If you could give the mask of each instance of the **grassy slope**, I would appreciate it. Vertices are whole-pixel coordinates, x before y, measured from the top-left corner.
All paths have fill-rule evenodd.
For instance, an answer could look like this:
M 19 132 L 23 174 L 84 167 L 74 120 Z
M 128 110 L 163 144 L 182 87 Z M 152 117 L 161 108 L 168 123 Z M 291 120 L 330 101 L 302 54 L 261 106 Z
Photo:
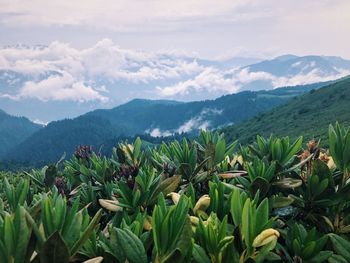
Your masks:
M 249 143 L 254 140 L 257 134 L 268 136 L 272 133 L 281 136 L 290 136 L 294 138 L 300 134 L 305 134 L 305 139 L 316 138 L 321 139 L 324 145 L 327 145 L 327 133 L 329 124 L 338 121 L 346 125 L 350 125 L 350 78 L 345 79 L 317 90 L 293 99 L 289 102 L 270 111 L 261 114 L 249 120 L 243 122 L 237 125 L 230 126 L 222 129 L 228 139 L 233 140 L 237 139 L 242 143 Z

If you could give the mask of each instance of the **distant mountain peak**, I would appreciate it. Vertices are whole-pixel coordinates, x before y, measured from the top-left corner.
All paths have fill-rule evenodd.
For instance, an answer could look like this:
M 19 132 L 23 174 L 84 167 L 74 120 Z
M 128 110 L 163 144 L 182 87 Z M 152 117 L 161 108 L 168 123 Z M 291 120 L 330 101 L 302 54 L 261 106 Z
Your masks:
M 298 58 L 298 56 L 291 54 L 287 54 L 279 56 L 275 58 L 274 59 L 274 60 L 285 61 L 292 59 Z

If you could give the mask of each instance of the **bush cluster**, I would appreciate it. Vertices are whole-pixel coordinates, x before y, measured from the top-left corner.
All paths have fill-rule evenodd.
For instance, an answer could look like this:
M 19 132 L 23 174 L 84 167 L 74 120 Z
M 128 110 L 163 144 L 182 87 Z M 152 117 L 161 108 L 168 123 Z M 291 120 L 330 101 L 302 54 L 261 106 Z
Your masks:
M 155 148 L 145 148 L 139 138 L 132 143 L 119 143 L 114 149 L 111 157 L 97 155 L 89 146 L 79 146 L 71 159 L 46 166 L 40 170 L 15 174 L 0 172 L 0 262 L 6 263 L 49 262 L 118 262 L 122 263 L 209 262 L 217 263 L 254 262 L 350 262 L 350 130 L 338 124 L 329 127 L 329 149 L 319 148 L 319 142 L 312 140 L 305 145 L 301 136 L 293 142 L 287 137 L 282 138 L 257 136 L 254 145 L 242 146 L 237 143 L 227 144 L 222 134 L 202 130 L 198 140 L 192 141 L 185 140 L 164 143 Z

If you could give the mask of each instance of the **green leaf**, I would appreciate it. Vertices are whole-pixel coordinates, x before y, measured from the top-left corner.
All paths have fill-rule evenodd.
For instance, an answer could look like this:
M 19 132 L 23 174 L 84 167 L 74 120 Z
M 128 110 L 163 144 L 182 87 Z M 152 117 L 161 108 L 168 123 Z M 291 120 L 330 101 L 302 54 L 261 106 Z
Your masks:
M 183 228 L 177 240 L 175 248 L 170 254 L 170 255 L 166 260 L 165 262 L 172 263 L 179 263 L 184 262 L 184 257 L 185 259 L 190 252 L 191 254 L 192 248 L 192 231 L 191 222 L 189 216 L 187 215 L 184 223 Z
M 348 261 L 343 257 L 341 255 L 333 254 L 329 259 L 328 257 L 328 262 L 331 263 L 348 263 Z
M 144 246 L 143 245 L 141 241 L 134 233 L 127 229 L 123 230 L 118 228 L 116 228 L 117 235 L 119 243 L 129 262 L 132 263 L 146 263 L 148 262 L 147 257 Z
M 12 220 L 11 216 L 7 214 L 4 219 L 4 235 L 3 239 L 6 247 L 7 252 L 10 254 L 14 253 L 15 243 L 15 231 Z
M 27 221 L 25 216 L 26 210 L 22 207 L 18 207 L 16 211 L 15 217 L 15 221 L 16 233 L 17 238 L 15 246 L 15 260 L 13 260 L 17 263 L 24 262 L 27 252 L 27 248 L 29 248 L 29 243 L 31 235 L 31 228 L 28 226 Z
M 302 136 L 301 136 L 296 139 L 296 141 L 292 144 L 294 145 L 290 146 L 289 150 L 284 158 L 283 157 L 282 163 L 286 163 L 287 162 L 301 149 L 303 138 Z
M 316 241 L 312 241 L 310 242 L 303 248 L 302 253 L 303 258 L 307 259 L 308 258 L 312 256 L 315 248 L 316 246 Z
M 142 143 L 141 139 L 138 136 L 134 143 L 134 149 L 133 151 L 134 157 L 138 157 L 140 154 Z
M 350 168 L 350 129 L 349 129 L 344 139 L 344 143 L 343 158 L 343 162 L 345 167 L 343 168 Z
M 251 248 L 253 241 L 252 237 L 251 239 L 252 233 L 251 228 L 253 227 L 255 227 L 251 225 L 252 221 L 251 206 L 251 200 L 249 199 L 247 199 L 243 207 L 242 216 L 242 233 L 244 237 L 245 243 L 248 248 Z
M 101 218 L 102 214 L 102 209 L 100 209 L 95 215 L 85 230 L 80 237 L 73 246 L 71 250 L 71 255 L 74 256 L 78 251 L 90 237 L 95 228 L 98 224 Z
M 192 250 L 192 255 L 195 261 L 195 262 L 200 263 L 211 263 L 211 261 L 205 251 L 202 247 L 196 244 L 194 244 L 193 251 Z
M 330 239 L 333 245 L 334 251 L 336 252 L 343 257 L 349 262 L 350 262 L 350 242 L 339 236 L 335 234 L 330 234 Z
M 226 143 L 224 139 L 222 139 L 218 141 L 215 147 L 215 164 L 216 164 L 222 161 L 225 157 Z
M 40 262 L 43 263 L 68 263 L 69 261 L 69 252 L 68 248 L 65 243 L 58 231 L 56 231 L 47 239 L 39 253 L 40 257 Z
M 313 257 L 309 260 L 308 261 L 308 262 L 313 263 L 321 263 L 325 262 L 332 256 L 333 252 L 331 251 L 322 251 L 317 254 L 317 255 Z M 340 263 L 342 262 L 337 262 Z M 330 261 L 329 263 L 331 263 Z
M 181 176 L 180 175 L 176 175 L 166 179 L 160 183 L 156 189 L 152 194 L 150 199 L 150 203 L 154 203 L 157 199 L 159 194 L 161 193 L 165 196 L 170 193 L 176 191 L 177 187 L 178 187 L 181 180 Z
M 267 222 L 268 222 L 269 212 L 269 205 L 268 200 L 266 197 L 260 204 L 257 209 L 256 212 L 256 216 L 258 224 L 258 225 L 255 226 L 256 231 L 254 234 L 254 235 L 258 235 L 264 228 Z
M 290 197 L 278 196 L 274 196 L 276 197 L 272 197 L 272 207 L 275 208 L 282 208 L 288 206 L 294 202 L 294 199 Z

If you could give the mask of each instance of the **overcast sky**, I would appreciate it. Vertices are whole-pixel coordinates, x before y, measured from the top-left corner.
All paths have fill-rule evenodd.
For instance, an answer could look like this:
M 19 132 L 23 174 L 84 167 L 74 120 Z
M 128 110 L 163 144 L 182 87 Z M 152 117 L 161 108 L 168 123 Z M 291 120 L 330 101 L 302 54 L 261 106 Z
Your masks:
M 199 0 L 86 0 L 82 1 L 46 0 L 0 0 L 0 46 L 22 43 L 31 45 L 36 44 L 48 44 L 56 40 L 67 43 L 76 48 L 86 48 L 105 38 L 109 38 L 118 45 L 124 48 L 139 49 L 148 51 L 171 50 L 188 53 L 193 53 L 206 58 L 224 58 L 235 56 L 269 57 L 287 53 L 302 55 L 310 54 L 335 55 L 350 59 L 350 0 L 342 0 Z

